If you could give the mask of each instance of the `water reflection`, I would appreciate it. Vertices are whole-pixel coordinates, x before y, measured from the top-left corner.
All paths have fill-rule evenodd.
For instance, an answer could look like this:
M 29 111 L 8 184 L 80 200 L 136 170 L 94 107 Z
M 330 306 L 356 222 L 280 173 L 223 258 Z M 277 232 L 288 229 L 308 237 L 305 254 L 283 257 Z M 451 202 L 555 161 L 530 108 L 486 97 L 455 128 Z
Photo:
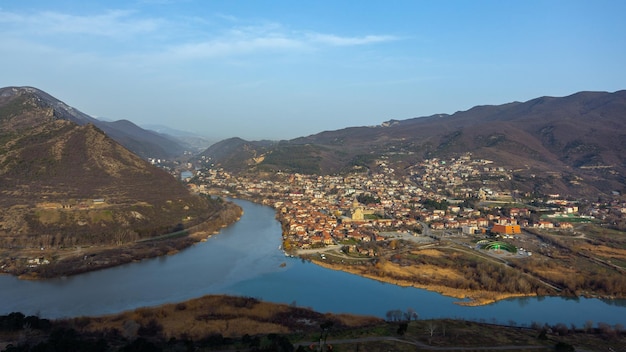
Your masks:
M 530 299 L 527 297 L 521 297 L 516 300 L 518 304 L 521 308 L 523 308 L 528 305 L 530 304 Z

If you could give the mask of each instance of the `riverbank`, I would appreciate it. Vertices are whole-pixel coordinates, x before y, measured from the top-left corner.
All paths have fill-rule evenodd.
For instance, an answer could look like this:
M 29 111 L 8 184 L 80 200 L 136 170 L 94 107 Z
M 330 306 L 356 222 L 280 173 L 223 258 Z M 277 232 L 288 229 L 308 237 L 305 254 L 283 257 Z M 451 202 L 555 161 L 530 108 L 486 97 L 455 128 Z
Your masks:
M 626 336 L 623 330 L 606 325 L 578 327 L 563 324 L 547 325 L 537 323 L 528 327 L 492 324 L 456 319 L 406 319 L 405 312 L 397 311 L 386 320 L 370 316 L 324 313 L 292 305 L 268 303 L 251 297 L 239 297 L 220 295 L 210 295 L 182 302 L 126 311 L 118 314 L 94 317 L 87 316 L 65 319 L 50 320 L 36 316 L 27 316 L 16 312 L 0 317 L 0 350 L 17 348 L 21 350 L 66 350 L 69 344 L 81 350 L 164 350 L 168 351 L 191 350 L 284 350 L 317 349 L 322 342 L 331 349 L 341 351 L 365 350 L 370 351 L 413 351 L 417 350 L 458 351 L 500 350 L 505 351 L 539 350 L 544 351 L 594 350 L 611 351 L 624 344 Z
M 445 296 L 461 299 L 456 304 L 467 306 L 477 306 L 490 304 L 504 299 L 520 297 L 533 297 L 537 294 L 520 294 L 478 290 L 469 290 L 457 289 L 440 285 L 422 285 L 413 281 L 396 279 L 372 274 L 367 272 L 365 267 L 350 265 L 333 264 L 322 260 L 311 260 L 312 263 L 329 269 L 342 271 L 357 275 L 382 282 L 405 287 L 413 287 L 439 293 Z
M 22 253 L 29 257 L 44 256 L 53 259 L 46 263 L 31 264 L 26 262 L 21 264 L 16 260 L 3 265 L 3 273 L 13 275 L 25 280 L 46 279 L 73 275 L 117 266 L 146 259 L 167 255 L 172 255 L 199 242 L 216 233 L 222 228 L 230 225 L 239 220 L 243 213 L 242 208 L 231 202 L 226 202 L 221 209 L 204 222 L 173 234 L 166 235 L 118 246 L 113 245 L 84 247 L 68 249 L 47 249 L 43 251 L 34 250 L 30 253 Z M 18 257 L 17 253 L 11 256 Z

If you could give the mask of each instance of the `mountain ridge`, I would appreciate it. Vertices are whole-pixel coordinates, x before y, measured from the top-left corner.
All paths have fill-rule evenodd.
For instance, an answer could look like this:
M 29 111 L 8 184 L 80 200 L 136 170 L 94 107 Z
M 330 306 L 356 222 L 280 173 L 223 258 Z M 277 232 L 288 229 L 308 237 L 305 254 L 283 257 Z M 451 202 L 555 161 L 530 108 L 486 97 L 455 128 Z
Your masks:
M 165 159 L 178 157 L 183 154 L 186 148 L 177 141 L 154 131 L 143 129 L 135 124 L 128 120 L 107 121 L 94 118 L 69 105 L 47 93 L 37 88 L 31 87 L 6 87 L 0 89 L 0 97 L 7 99 L 13 97 L 22 95 L 26 97 L 33 96 L 32 104 L 39 104 L 42 108 L 51 109 L 52 115 L 56 118 L 65 119 L 73 122 L 79 125 L 92 124 L 99 128 L 128 149 L 145 159 L 150 158 L 161 158 Z
M 540 97 L 523 102 L 512 102 L 499 105 L 480 105 L 450 114 L 438 114 L 401 120 L 390 120 L 373 127 L 358 126 L 323 132 L 278 143 L 271 148 L 247 141 L 248 149 L 246 154 L 236 148 L 229 153 L 216 147 L 208 148 L 204 155 L 216 164 L 236 169 L 280 170 L 303 171 L 279 160 L 270 165 L 267 158 L 260 162 L 252 163 L 250 157 L 243 158 L 245 166 L 220 163 L 224 159 L 235 160 L 233 153 L 244 155 L 269 156 L 277 149 L 299 149 L 297 154 L 302 158 L 302 146 L 307 145 L 310 150 L 307 170 L 318 170 L 322 174 L 344 172 L 358 166 L 375 169 L 374 159 L 385 157 L 395 161 L 399 169 L 425 158 L 455 156 L 469 151 L 477 157 L 496 161 L 499 165 L 518 170 L 522 179 L 548 172 L 556 172 L 560 176 L 543 186 L 536 184 L 526 188 L 522 181 L 511 185 L 515 188 L 576 195 L 591 195 L 597 192 L 606 193 L 616 189 L 623 191 L 626 183 L 622 175 L 626 174 L 626 117 L 626 89 L 613 92 L 579 92 L 563 97 Z M 579 186 L 581 180 L 585 186 Z

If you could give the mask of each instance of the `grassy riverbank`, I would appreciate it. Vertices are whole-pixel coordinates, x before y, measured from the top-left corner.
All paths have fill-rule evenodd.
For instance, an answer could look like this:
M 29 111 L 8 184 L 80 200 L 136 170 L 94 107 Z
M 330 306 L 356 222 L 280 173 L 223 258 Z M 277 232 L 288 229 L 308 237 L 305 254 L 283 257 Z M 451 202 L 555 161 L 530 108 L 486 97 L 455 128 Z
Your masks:
M 213 351 L 217 350 L 244 351 L 307 351 L 317 349 L 321 340 L 334 351 L 372 351 L 459 350 L 475 351 L 492 350 L 515 351 L 570 351 L 577 350 L 600 351 L 620 351 L 620 346 L 626 346 L 626 336 L 623 327 L 602 324 L 579 327 L 561 325 L 549 326 L 538 322 L 529 327 L 502 326 L 484 323 L 445 319 L 435 320 L 405 320 L 404 314 L 387 321 L 373 317 L 323 313 L 296 306 L 263 302 L 250 297 L 236 297 L 219 295 L 202 297 L 184 302 L 134 310 L 118 314 L 98 317 L 83 317 L 50 321 L 39 317 L 26 317 L 17 312 L 0 318 L 0 351 L 65 351 L 69 350 L 94 351 Z
M 347 265 L 328 262 L 329 261 L 316 259 L 311 261 L 316 264 L 330 269 L 343 271 L 383 282 L 401 286 L 418 288 L 440 293 L 440 294 L 462 300 L 456 303 L 460 305 L 471 306 L 486 305 L 506 298 L 536 296 L 536 294 L 521 294 L 492 291 L 459 289 L 441 285 L 424 285 L 408 279 L 404 280 L 396 278 L 398 276 L 383 276 L 371 273 L 367 266 L 359 265 Z M 386 272 L 397 272 L 402 269 L 390 263 L 384 263 L 382 269 Z M 422 268 L 422 272 L 428 275 L 446 275 L 435 269 L 430 268 Z

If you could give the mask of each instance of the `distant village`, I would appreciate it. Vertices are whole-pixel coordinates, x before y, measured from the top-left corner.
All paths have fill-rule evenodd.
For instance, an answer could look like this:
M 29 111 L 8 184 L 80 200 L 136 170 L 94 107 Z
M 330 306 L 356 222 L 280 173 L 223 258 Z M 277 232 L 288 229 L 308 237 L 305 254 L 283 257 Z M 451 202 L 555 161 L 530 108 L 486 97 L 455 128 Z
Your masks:
M 408 174 L 400 180 L 384 159 L 377 161 L 377 173 L 325 176 L 279 173 L 269 181 L 234 175 L 219 168 L 199 169 L 185 178 L 192 191 L 214 195 L 250 199 L 274 207 L 283 226 L 284 250 L 316 248 L 352 240 L 356 242 L 369 242 L 385 240 L 384 234 L 399 232 L 417 235 L 425 231 L 452 231 L 468 235 L 489 235 L 504 238 L 518 234 L 525 228 L 533 228 L 572 231 L 574 222 L 601 221 L 610 212 L 626 215 L 626 204 L 588 204 L 584 213 L 580 211 L 578 201 L 564 199 L 559 194 L 545 195 L 540 199 L 533 199 L 528 195 L 515 195 L 499 189 L 498 182 L 510 179 L 512 172 L 483 159 L 475 159 L 469 154 L 447 160 L 429 159 L 411 167 Z

